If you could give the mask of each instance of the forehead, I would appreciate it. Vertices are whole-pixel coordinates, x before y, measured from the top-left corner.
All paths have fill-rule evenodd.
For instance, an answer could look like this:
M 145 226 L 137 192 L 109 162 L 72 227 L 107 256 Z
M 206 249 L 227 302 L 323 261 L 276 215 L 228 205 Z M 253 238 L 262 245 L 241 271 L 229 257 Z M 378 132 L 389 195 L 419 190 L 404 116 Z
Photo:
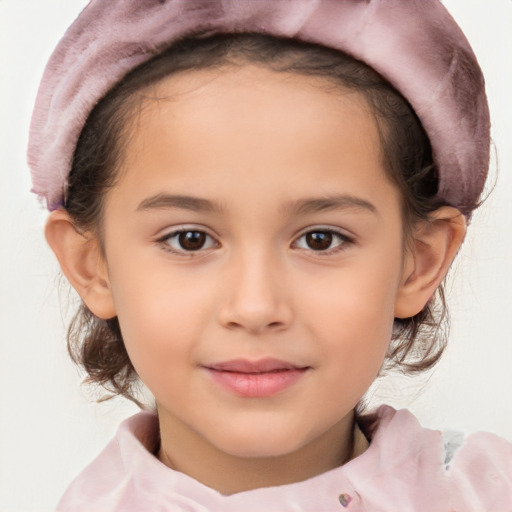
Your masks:
M 131 124 L 130 133 L 124 150 L 123 163 L 118 189 L 123 189 L 123 193 L 134 192 L 133 196 L 156 194 L 167 188 L 194 187 L 195 191 L 204 195 L 216 191 L 225 198 L 234 194 L 233 186 L 246 186 L 248 191 L 281 190 L 283 200 L 294 199 L 286 196 L 303 195 L 314 185 L 318 195 L 329 195 L 335 182 L 339 189 L 340 179 L 349 193 L 351 188 L 363 185 L 374 190 L 381 185 L 392 187 L 381 164 L 380 138 L 374 117 L 364 97 L 355 91 L 333 86 L 330 80 L 272 71 L 254 64 L 213 70 L 190 71 L 171 76 L 142 93 L 142 106 Z

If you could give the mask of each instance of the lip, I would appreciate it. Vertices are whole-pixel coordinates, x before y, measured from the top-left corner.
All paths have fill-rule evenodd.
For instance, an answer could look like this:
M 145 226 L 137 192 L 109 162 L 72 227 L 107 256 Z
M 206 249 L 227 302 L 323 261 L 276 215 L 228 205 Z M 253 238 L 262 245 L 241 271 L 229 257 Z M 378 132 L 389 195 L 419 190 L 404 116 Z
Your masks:
M 284 391 L 300 381 L 310 367 L 301 367 L 285 361 L 270 358 L 254 361 L 240 359 L 211 364 L 203 366 L 208 372 L 213 380 L 223 388 L 228 391 L 242 397 L 259 398 L 269 397 Z

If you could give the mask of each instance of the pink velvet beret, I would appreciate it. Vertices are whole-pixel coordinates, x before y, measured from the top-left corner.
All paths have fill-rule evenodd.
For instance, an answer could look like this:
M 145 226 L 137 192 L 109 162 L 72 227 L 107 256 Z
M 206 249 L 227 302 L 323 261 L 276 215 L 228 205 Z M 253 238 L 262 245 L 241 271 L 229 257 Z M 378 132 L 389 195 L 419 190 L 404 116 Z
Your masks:
M 253 32 L 293 38 L 340 50 L 372 66 L 409 101 L 420 119 L 430 139 L 439 173 L 439 198 L 469 215 L 471 205 L 481 193 L 488 170 L 490 138 L 489 131 L 489 115 L 482 73 L 467 40 L 451 16 L 438 0 L 92 0 L 65 34 L 50 59 L 40 86 L 31 124 L 28 158 L 32 173 L 34 192 L 45 199 L 49 210 L 62 205 L 75 146 L 86 119 L 97 102 L 130 70 L 159 53 L 175 41 L 188 35 L 239 32 Z

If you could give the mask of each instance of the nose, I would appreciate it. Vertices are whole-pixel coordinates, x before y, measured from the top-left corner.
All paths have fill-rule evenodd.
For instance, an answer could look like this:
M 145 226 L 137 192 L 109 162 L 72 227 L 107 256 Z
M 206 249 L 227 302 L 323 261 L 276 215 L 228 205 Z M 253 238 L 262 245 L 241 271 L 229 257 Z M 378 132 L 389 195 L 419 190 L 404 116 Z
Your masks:
M 219 321 L 224 327 L 231 329 L 240 329 L 252 334 L 260 334 L 270 331 L 278 331 L 287 329 L 292 322 L 293 316 L 291 298 L 285 284 L 283 265 L 278 262 L 278 258 L 262 254 L 262 250 L 245 257 L 239 257 L 236 262 L 231 261 L 228 278 L 223 282 L 225 286 L 222 303 L 218 311 Z

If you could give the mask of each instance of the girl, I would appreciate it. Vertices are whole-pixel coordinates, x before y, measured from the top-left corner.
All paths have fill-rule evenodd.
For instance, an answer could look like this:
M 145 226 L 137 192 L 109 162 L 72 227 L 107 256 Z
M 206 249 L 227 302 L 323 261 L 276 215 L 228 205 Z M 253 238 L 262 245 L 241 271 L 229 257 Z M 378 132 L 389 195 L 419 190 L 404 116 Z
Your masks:
M 430 368 L 438 360 L 443 346 L 437 327 L 443 312 L 441 283 L 464 237 L 467 222 L 478 203 L 488 164 L 488 115 L 481 75 L 467 42 L 438 2 L 234 2 L 92 2 L 66 35 L 49 64 L 34 112 L 29 156 L 36 191 L 52 210 L 45 232 L 65 274 L 84 301 L 69 333 L 72 352 L 93 380 L 122 395 L 134 398 L 133 385 L 139 377 L 155 397 L 157 415 L 145 411 L 121 425 L 117 438 L 75 482 L 61 501 L 60 510 L 140 510 L 157 506 L 164 510 L 448 510 L 507 510 L 512 502 L 511 448 L 505 441 L 481 433 L 449 447 L 436 432 L 422 430 L 409 413 L 384 407 L 372 414 L 361 414 L 363 395 L 382 369 L 394 365 L 414 372 Z

